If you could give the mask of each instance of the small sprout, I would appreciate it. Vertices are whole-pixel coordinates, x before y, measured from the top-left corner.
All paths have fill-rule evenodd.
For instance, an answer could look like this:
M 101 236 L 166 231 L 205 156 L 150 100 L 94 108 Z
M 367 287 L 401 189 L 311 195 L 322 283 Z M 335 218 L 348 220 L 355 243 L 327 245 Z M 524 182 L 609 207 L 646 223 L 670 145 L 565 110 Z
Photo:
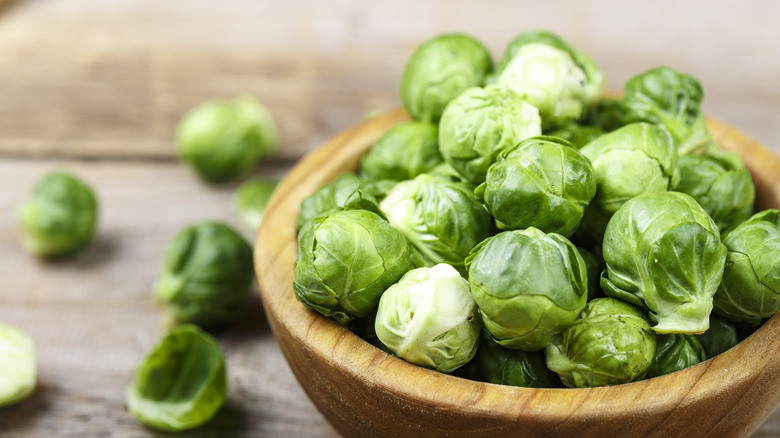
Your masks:
M 359 166 L 359 172 L 363 177 L 373 180 L 402 180 L 411 179 L 420 174 L 428 171 L 444 161 L 439 150 L 438 137 L 439 133 L 437 124 L 425 122 L 410 121 L 397 124 L 389 129 L 371 148 L 361 160 Z
M 179 432 L 197 427 L 209 421 L 223 405 L 227 396 L 227 380 L 225 363 L 222 351 L 219 345 L 211 336 L 192 325 L 185 325 L 169 329 L 147 354 L 138 367 L 133 381 L 126 391 L 126 404 L 131 415 L 143 425 L 166 432 Z
M 652 362 L 646 374 L 646 378 L 651 378 L 671 373 L 697 364 L 706 360 L 707 356 L 704 348 L 695 335 L 677 334 L 661 334 L 656 337 L 656 351 Z
M 93 191 L 87 184 L 71 173 L 63 171 L 53 171 L 44 176 L 35 186 L 26 200 L 19 208 L 17 216 L 23 244 L 31 254 L 47 258 L 69 255 L 84 249 L 92 240 L 96 229 L 98 217 L 98 205 Z
M 299 231 L 309 219 L 335 211 L 344 209 L 349 199 L 358 196 L 364 198 L 370 196 L 375 201 L 381 201 L 387 192 L 397 183 L 393 180 L 374 180 L 361 178 L 353 173 L 343 173 L 333 181 L 321 187 L 313 193 L 302 200 L 297 225 Z
M 469 362 L 476 352 L 479 339 L 480 324 L 475 303 L 471 296 L 468 283 L 453 267 L 446 264 L 439 264 L 430 268 L 422 267 L 409 271 L 400 280 L 385 291 L 380 300 L 375 323 L 376 334 L 380 341 L 398 356 L 410 362 L 449 374 Z
M 237 179 L 250 173 L 260 161 L 276 152 L 279 142 L 277 129 L 270 112 L 253 97 L 245 95 L 231 100 L 215 100 L 207 101 L 197 106 L 184 115 L 177 127 L 176 134 L 177 152 L 180 160 L 190 166 L 205 180 L 212 183 L 223 183 Z
M 31 395 L 36 385 L 36 355 L 34 342 L 27 334 L 12 326 L 0 322 L 0 408 L 20 402 Z
M 262 220 L 264 211 L 277 185 L 278 181 L 262 178 L 253 178 L 241 184 L 234 194 L 233 199 L 234 208 L 243 224 L 250 230 L 257 230 Z
M 193 224 L 183 229 L 169 242 L 164 255 L 162 267 L 154 288 L 154 298 L 160 303 L 168 323 L 178 324 L 191 323 L 204 327 L 215 326 L 236 320 L 245 312 L 254 277 L 252 247 L 240 233 L 224 223 L 204 221 Z

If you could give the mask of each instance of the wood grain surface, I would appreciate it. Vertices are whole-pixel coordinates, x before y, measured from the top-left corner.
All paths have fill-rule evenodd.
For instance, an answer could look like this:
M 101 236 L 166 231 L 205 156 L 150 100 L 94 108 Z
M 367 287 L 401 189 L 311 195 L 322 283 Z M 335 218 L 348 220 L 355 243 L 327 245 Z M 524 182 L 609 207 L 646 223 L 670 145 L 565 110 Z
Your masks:
M 619 89 L 626 78 L 662 63 L 696 75 L 705 87 L 705 112 L 743 130 L 780 154 L 780 88 L 775 86 L 780 74 L 780 1 L 748 0 L 625 2 L 617 0 L 483 1 L 452 0 L 376 2 L 352 0 L 319 1 L 193 0 L 182 2 L 151 0 L 0 0 L 0 283 L 0 319 L 28 331 L 38 346 L 40 383 L 33 396 L 21 404 L 0 410 L 0 437 L 131 437 L 162 436 L 139 426 L 124 410 L 123 392 L 140 358 L 162 332 L 149 294 L 166 241 L 183 226 L 197 219 L 223 219 L 236 224 L 230 205 L 232 186 L 214 188 L 201 183 L 173 160 L 173 126 L 188 108 L 206 99 L 253 93 L 272 110 L 280 126 L 282 145 L 278 158 L 260 169 L 261 174 L 282 176 L 299 157 L 363 118 L 366 112 L 398 107 L 397 80 L 407 55 L 425 38 L 444 31 L 468 31 L 483 41 L 497 57 L 511 36 L 526 28 L 551 28 L 591 55 L 607 74 L 607 88 Z M 180 436 L 210 437 L 334 437 L 338 434 L 320 415 L 293 376 L 263 316 L 259 298 L 255 297 L 246 320 L 215 335 L 226 350 L 231 389 L 228 404 L 207 427 Z M 72 260 L 48 264 L 28 256 L 19 245 L 13 213 L 35 180 L 54 166 L 70 168 L 95 186 L 102 206 L 98 238 L 88 250 Z M 780 412 L 775 412 L 753 437 L 780 437 Z

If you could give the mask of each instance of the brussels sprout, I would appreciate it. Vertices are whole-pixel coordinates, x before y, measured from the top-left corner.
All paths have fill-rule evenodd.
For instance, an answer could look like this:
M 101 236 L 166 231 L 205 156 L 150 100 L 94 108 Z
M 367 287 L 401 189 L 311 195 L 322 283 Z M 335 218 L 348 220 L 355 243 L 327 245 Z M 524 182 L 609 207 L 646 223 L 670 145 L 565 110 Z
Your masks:
M 400 82 L 400 93 L 404 108 L 413 119 L 423 121 L 437 123 L 448 103 L 466 89 L 483 85 L 486 76 L 492 68 L 492 59 L 487 49 L 473 37 L 463 34 L 443 34 L 427 40 L 416 49 L 405 65 Z
M 655 355 L 651 364 L 647 371 L 646 378 L 651 378 L 671 373 L 697 364 L 706 360 L 707 356 L 703 346 L 694 335 L 678 334 L 659 334 L 656 338 L 656 346 Z
M 126 391 L 126 401 L 129 412 L 138 421 L 146 426 L 163 431 L 178 432 L 198 427 L 212 418 L 225 402 L 227 395 L 227 385 L 226 370 L 222 350 L 213 338 L 193 325 L 185 325 L 169 329 L 147 354 L 138 367 L 133 381 Z
M 380 208 L 386 215 L 390 224 L 405 236 L 415 249 L 414 253 L 415 265 L 430 267 L 439 263 L 448 263 L 465 275 L 464 260 L 474 246 L 489 236 L 491 231 L 491 219 L 489 213 L 473 194 L 473 186 L 463 183 L 453 182 L 422 173 L 412 180 L 404 181 L 397 184 L 380 204 Z
M 691 153 L 702 153 L 709 145 L 712 139 L 706 125 L 706 121 L 701 109 L 701 102 L 703 98 L 703 90 L 697 79 L 692 76 L 677 72 L 667 67 L 657 67 L 633 77 L 625 83 L 621 102 L 625 122 L 646 122 L 658 125 L 669 132 L 675 141 L 680 156 Z
M 17 211 L 17 218 L 23 245 L 32 254 L 45 258 L 64 256 L 83 250 L 92 240 L 96 230 L 98 215 L 98 205 L 93 191 L 87 184 L 71 173 L 63 171 L 54 171 L 45 175 L 34 187 L 28 197 Z
M 472 88 L 463 92 L 448 105 L 440 121 L 439 144 L 441 153 L 446 161 L 468 181 L 474 184 L 483 183 L 488 168 L 496 159 L 500 152 L 515 145 L 524 139 L 541 134 L 541 120 L 537 109 L 524 101 L 519 95 L 503 85 L 491 85 L 484 88 Z
M 480 323 L 475 303 L 471 296 L 468 283 L 453 267 L 446 264 L 438 264 L 430 268 L 424 267 L 414 269 L 405 274 L 399 282 L 389 287 L 381 297 L 375 322 L 376 336 L 398 356 L 409 362 L 447 373 L 452 372 L 470 361 L 476 352 L 479 339 Z
M 743 322 L 757 324 L 763 319 L 770 317 L 780 309 L 780 210 L 772 209 L 757 213 L 725 235 L 723 242 L 728 250 L 722 282 L 718 288 L 714 298 L 715 312 L 735 322 Z
M 721 317 L 714 313 L 710 314 L 710 325 L 708 330 L 701 334 L 695 335 L 705 350 L 707 357 L 711 358 L 726 351 L 734 346 L 740 341 L 736 325 L 726 319 Z
M 601 128 L 596 126 L 584 125 L 572 120 L 569 120 L 549 131 L 544 134 L 548 136 L 561 138 L 569 142 L 574 148 L 579 149 L 604 134 L 606 132 Z
M 582 122 L 586 125 L 599 128 L 606 132 L 614 131 L 625 124 L 625 118 L 623 114 L 623 109 L 619 100 L 605 97 L 601 99 L 596 103 L 595 107 L 590 110 Z
M 599 238 L 603 236 L 604 231 L 610 218 L 629 199 L 644 193 L 668 191 L 677 184 L 680 177 L 677 165 L 678 157 L 671 137 L 664 131 L 656 126 L 644 123 L 638 123 L 625 126 L 598 138 L 582 148 L 580 152 L 591 161 L 595 171 L 597 186 L 596 194 L 586 210 L 582 219 L 583 229 Z
M 604 88 L 605 76 L 592 59 L 582 52 L 578 51 L 557 35 L 545 30 L 530 30 L 521 33 L 511 40 L 507 46 L 503 55 L 496 66 L 495 72 L 491 75 L 495 78 L 501 75 L 523 46 L 534 43 L 544 44 L 563 51 L 567 53 L 578 67 L 582 70 L 586 78 L 585 85 L 585 102 L 590 106 L 599 99 Z
M 20 402 L 30 396 L 35 388 L 37 371 L 35 345 L 32 339 L 22 331 L 9 325 L 0 322 L 0 408 Z
M 233 206 L 243 224 L 250 230 L 257 230 L 261 222 L 265 208 L 273 193 L 278 182 L 275 180 L 271 180 L 263 178 L 253 178 L 241 184 L 233 195 Z
M 534 137 L 523 141 L 514 148 L 503 151 L 496 162 L 488 169 L 486 182 L 477 187 L 475 195 L 484 201 L 488 210 L 495 219 L 499 229 L 514 229 L 534 227 L 548 233 L 553 232 L 569 237 L 578 226 L 586 207 L 596 193 L 596 182 L 593 168 L 589 160 L 564 140 L 553 137 Z
M 555 125 L 567 120 L 576 119 L 583 115 L 588 105 L 588 92 L 586 88 L 587 81 L 583 71 L 566 51 L 542 43 L 531 43 L 521 46 L 498 78 L 497 83 L 507 85 L 527 102 L 538 108 L 544 126 Z
M 678 166 L 681 178 L 674 190 L 691 195 L 705 210 L 713 219 L 723 234 L 750 217 L 753 212 L 753 205 L 755 198 L 755 188 L 750 174 L 744 165 L 740 156 L 736 152 L 722 151 L 716 147 L 708 149 L 706 155 L 684 155 L 679 158 Z
M 523 230 L 505 231 L 483 241 L 472 250 L 466 261 L 472 293 L 482 316 L 483 323 L 501 346 L 530 351 L 541 350 L 550 343 L 555 336 L 572 324 L 587 302 L 587 275 L 585 263 L 574 245 L 564 237 L 553 233 L 546 234 L 533 227 Z
M 213 100 L 204 102 L 187 112 L 180 121 L 176 130 L 177 153 L 181 161 L 188 165 L 201 177 L 210 183 L 221 183 L 237 179 L 251 172 L 261 160 L 275 153 L 278 146 L 278 132 L 270 112 L 253 97 L 245 95 L 231 100 Z
M 397 282 L 403 274 L 413 268 L 409 244 L 403 235 L 375 213 L 365 210 L 344 210 L 317 217 L 306 222 L 298 235 L 299 254 L 294 266 L 293 288 L 297 299 L 307 306 L 335 319 L 343 324 L 368 315 L 377 307 L 381 294 L 391 285 Z
M 616 299 L 605 297 L 590 301 L 574 323 L 557 337 L 545 350 L 547 367 L 558 374 L 566 387 L 592 387 L 625 383 L 638 380 L 644 377 L 653 359 L 656 347 L 655 335 L 643 313 L 632 305 Z
M 381 201 L 385 195 L 397 182 L 392 180 L 372 180 L 362 179 L 351 173 L 344 173 L 332 182 L 321 187 L 301 202 L 300 212 L 297 223 L 297 228 L 300 229 L 309 219 L 335 211 L 344 209 L 348 199 L 358 191 L 363 192 L 357 196 L 372 196 L 377 201 Z
M 388 179 L 393 180 L 407 180 L 427 171 L 444 162 L 444 160 L 439 151 L 438 134 L 438 126 L 433 123 L 410 121 L 397 124 L 391 128 L 377 141 L 360 161 L 359 168 L 361 175 L 369 179 L 376 180 Z
M 659 192 L 641 195 L 626 202 L 610 220 L 604 236 L 603 253 L 607 268 L 601 279 L 601 286 L 606 294 L 649 309 L 653 320 L 657 322 L 653 329 L 659 333 L 702 333 L 708 328 L 713 296 L 721 281 L 726 255 L 726 247 L 721 243 L 717 226 L 701 207 L 688 195 L 676 192 Z
M 498 384 L 522 387 L 545 388 L 554 388 L 562 386 L 559 377 L 546 367 L 544 353 L 540 351 L 527 351 L 505 348 L 495 342 L 489 332 L 482 329 L 478 349 L 474 358 L 468 366 L 467 378 Z
M 188 226 L 175 235 L 166 248 L 161 269 L 154 287 L 153 295 L 162 308 L 166 322 L 176 324 L 191 323 L 206 327 L 215 326 L 236 320 L 243 315 L 254 279 L 252 246 L 241 235 L 227 224 L 217 222 L 203 221 Z

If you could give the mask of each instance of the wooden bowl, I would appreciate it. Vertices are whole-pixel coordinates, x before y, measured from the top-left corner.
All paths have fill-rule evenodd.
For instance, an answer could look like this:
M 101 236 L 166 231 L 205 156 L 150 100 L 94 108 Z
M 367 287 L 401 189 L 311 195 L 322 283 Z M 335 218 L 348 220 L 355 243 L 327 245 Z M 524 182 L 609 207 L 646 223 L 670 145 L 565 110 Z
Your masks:
M 580 389 L 530 389 L 484 383 L 455 377 L 416 366 L 378 350 L 334 321 L 304 307 L 294 296 L 292 285 L 297 246 L 295 225 L 301 199 L 344 172 L 354 170 L 360 157 L 392 125 L 408 118 L 401 110 L 367 120 L 339 135 L 305 157 L 283 178 L 267 207 L 255 247 L 255 265 L 268 321 L 294 374 L 317 408 L 342 435 L 352 437 L 424 436 L 428 437 L 503 436 L 652 437 L 746 436 L 756 429 L 780 403 L 780 316 L 775 316 L 744 342 L 717 357 L 681 371 L 648 380 L 608 387 Z M 711 132 L 722 147 L 740 152 L 756 183 L 758 208 L 780 208 L 780 159 L 752 139 L 718 121 L 709 120 Z

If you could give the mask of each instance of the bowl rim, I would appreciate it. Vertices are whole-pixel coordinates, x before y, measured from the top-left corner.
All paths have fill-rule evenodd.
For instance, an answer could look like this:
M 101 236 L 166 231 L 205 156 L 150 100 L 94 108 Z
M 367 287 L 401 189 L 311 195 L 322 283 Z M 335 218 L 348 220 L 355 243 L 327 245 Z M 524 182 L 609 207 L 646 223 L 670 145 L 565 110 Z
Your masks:
M 346 168 L 356 169 L 361 154 L 389 127 L 409 118 L 403 110 L 399 109 L 375 116 L 344 131 L 304 156 L 280 182 L 269 202 L 255 241 L 255 268 L 266 313 L 277 340 L 284 334 L 297 345 L 280 345 L 290 366 L 289 348 L 309 348 L 308 353 L 330 361 L 332 365 L 368 387 L 391 392 L 392 396 L 413 404 L 466 411 L 474 415 L 511 421 L 528 418 L 554 422 L 571 419 L 573 410 L 580 419 L 609 416 L 617 418 L 637 415 L 636 406 L 624 400 L 645 399 L 647 410 L 662 409 L 672 412 L 679 406 L 704 399 L 713 401 L 737 390 L 755 386 L 759 375 L 780 374 L 780 315 L 776 314 L 746 339 L 722 354 L 677 372 L 625 384 L 590 388 L 524 388 L 481 382 L 441 373 L 409 363 L 376 348 L 333 320 L 305 307 L 295 299 L 292 287 L 292 266 L 297 255 L 296 222 L 300 201 L 318 187 L 334 179 Z M 715 119 L 707 118 L 711 132 L 725 150 L 740 150 L 751 174 L 756 166 L 769 167 L 780 176 L 780 159 L 755 140 Z M 780 208 L 780 190 L 772 191 L 770 179 L 754 175 L 757 191 L 757 201 L 765 208 Z M 752 366 L 748 368 L 736 366 L 750 356 Z M 780 391 L 775 390 L 774 405 L 780 400 Z M 670 394 L 670 387 L 677 387 L 676 395 Z M 405 384 L 398 385 L 401 375 Z

